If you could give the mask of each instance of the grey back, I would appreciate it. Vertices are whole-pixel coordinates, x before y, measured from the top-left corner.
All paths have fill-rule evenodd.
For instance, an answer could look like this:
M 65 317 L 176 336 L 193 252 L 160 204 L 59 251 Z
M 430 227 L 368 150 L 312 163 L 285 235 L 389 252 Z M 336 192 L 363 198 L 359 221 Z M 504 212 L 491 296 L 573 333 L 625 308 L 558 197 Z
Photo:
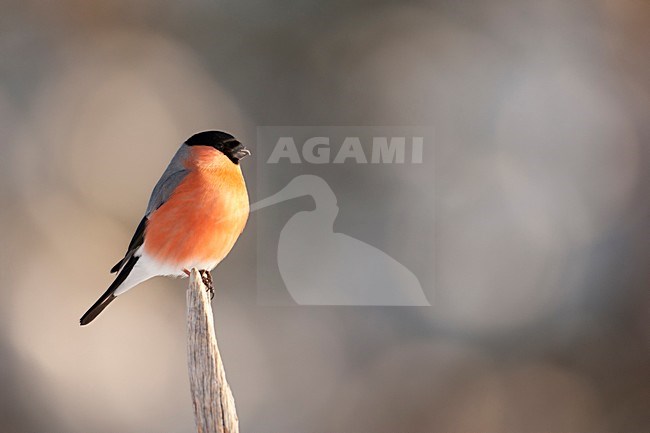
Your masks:
M 167 201 L 175 189 L 182 181 L 189 172 L 184 165 L 184 161 L 189 157 L 190 148 L 186 144 L 182 144 L 172 159 L 154 188 L 150 197 L 145 216 L 149 216 L 154 211 Z

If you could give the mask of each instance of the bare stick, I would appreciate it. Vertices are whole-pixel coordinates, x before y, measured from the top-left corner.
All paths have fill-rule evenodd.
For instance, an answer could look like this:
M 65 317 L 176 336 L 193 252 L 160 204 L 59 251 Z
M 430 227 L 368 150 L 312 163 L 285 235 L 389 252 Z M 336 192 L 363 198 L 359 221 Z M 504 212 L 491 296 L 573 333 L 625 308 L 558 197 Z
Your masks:
M 189 287 L 187 292 L 188 348 L 188 366 L 191 391 L 197 429 L 199 433 L 239 433 L 238 419 L 232 394 L 226 378 L 217 343 L 210 300 L 200 274 L 196 269 L 191 269 Z

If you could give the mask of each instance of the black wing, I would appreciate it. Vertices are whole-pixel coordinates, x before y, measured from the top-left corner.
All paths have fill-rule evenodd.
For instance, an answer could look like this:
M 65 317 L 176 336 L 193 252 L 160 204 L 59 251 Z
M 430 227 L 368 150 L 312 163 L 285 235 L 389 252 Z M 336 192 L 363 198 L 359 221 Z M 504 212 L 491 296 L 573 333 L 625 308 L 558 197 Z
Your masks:
M 144 237 L 147 221 L 148 223 L 148 219 L 145 215 L 141 221 L 138 226 L 134 234 L 132 239 L 129 244 L 127 251 L 124 258 L 111 268 L 111 273 L 115 273 L 119 271 L 123 266 L 126 263 L 132 258 L 137 250 L 144 242 Z
M 155 186 L 153 190 L 144 216 L 137 228 L 130 243 L 124 258 L 117 263 L 111 270 L 111 273 L 118 272 L 134 255 L 138 248 L 143 245 L 146 226 L 148 220 L 148 216 L 165 203 L 170 197 L 178 186 L 187 175 L 189 171 L 183 166 L 184 162 L 187 157 L 187 146 L 183 145 L 177 152 L 163 174 Z

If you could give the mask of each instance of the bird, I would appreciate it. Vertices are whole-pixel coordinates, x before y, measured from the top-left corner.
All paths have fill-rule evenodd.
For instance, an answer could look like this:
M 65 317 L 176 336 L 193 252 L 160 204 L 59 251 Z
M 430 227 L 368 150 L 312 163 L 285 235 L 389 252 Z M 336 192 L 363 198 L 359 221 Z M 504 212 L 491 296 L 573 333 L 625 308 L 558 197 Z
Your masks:
M 213 295 L 211 271 L 224 259 L 234 246 L 245 226 L 249 215 L 249 197 L 239 161 L 252 153 L 231 134 L 220 131 L 204 131 L 195 134 L 182 143 L 153 189 L 144 215 L 137 227 L 124 256 L 109 272 L 117 274 L 115 279 L 108 288 L 80 319 L 81 326 L 89 324 L 117 297 L 139 284 L 155 276 L 187 277 L 193 267 L 197 269 L 209 291 Z

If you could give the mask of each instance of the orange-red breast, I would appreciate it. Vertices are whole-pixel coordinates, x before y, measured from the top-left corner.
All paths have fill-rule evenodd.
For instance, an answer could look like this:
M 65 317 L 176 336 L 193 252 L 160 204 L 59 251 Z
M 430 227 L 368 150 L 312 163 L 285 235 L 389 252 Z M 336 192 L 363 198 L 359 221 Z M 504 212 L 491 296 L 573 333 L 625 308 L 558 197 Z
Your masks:
M 81 318 L 81 325 L 89 324 L 115 298 L 140 283 L 155 276 L 186 276 L 191 268 L 197 268 L 211 288 L 211 278 L 209 272 L 219 264 L 231 250 L 245 226 L 249 211 L 249 199 L 239 161 L 251 153 L 231 135 L 220 131 L 206 131 L 194 135 L 182 144 L 153 190 L 144 216 L 137 228 L 124 257 L 110 271 L 118 275 L 107 290 Z

